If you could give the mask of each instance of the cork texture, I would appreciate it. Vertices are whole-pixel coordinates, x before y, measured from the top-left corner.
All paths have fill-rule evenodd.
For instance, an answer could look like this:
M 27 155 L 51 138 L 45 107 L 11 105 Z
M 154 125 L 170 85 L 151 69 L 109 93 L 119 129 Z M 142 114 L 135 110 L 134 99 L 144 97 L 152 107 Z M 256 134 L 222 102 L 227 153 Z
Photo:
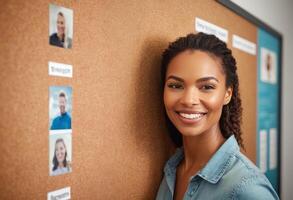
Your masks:
M 255 43 L 257 38 L 256 27 L 214 1 L 192 0 L 157 1 L 153 0 L 141 1 L 132 0 L 120 1 L 65 0 L 61 1 L 20 1 L 0 1 L 0 66 L 1 70 L 0 77 L 0 170 L 0 199 L 46 199 L 48 192 L 65 187 L 70 185 L 72 199 L 154 199 L 162 177 L 163 165 L 174 150 L 164 125 L 162 97 L 160 86 L 160 55 L 170 41 L 194 31 L 195 16 L 201 18 L 229 30 L 229 47 L 231 42 L 232 32 Z M 72 158 L 72 173 L 53 177 L 48 175 L 49 127 L 48 120 L 49 86 L 72 86 Z M 240 87 L 244 110 L 243 126 L 244 140 L 248 157 L 255 161 L 256 131 L 256 57 L 233 49 L 239 67 Z M 53 3 L 73 10 L 74 20 L 73 44 L 71 49 L 64 49 L 48 45 L 49 3 Z M 73 65 L 73 78 L 52 77 L 48 75 L 48 60 Z

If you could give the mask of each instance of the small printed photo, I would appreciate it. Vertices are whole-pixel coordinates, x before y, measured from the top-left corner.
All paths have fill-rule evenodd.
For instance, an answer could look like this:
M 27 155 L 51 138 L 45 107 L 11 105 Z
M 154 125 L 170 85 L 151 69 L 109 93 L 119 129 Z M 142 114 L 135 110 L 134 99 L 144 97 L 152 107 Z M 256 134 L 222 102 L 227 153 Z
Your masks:
M 72 88 L 68 86 L 50 86 L 49 89 L 49 130 L 58 130 L 71 129 L 72 104 Z
M 49 8 L 49 44 L 55 46 L 63 48 L 72 48 L 73 32 L 73 11 L 70 9 L 59 6 L 50 3 Z
M 49 143 L 49 172 L 50 176 L 55 176 L 68 173 L 72 171 L 72 134 L 71 130 L 67 130 L 60 133 L 54 133 L 50 134 Z
M 277 80 L 277 58 L 276 53 L 270 50 L 265 48 L 261 48 L 261 75 L 260 77 L 261 81 L 266 82 L 264 83 L 276 84 Z

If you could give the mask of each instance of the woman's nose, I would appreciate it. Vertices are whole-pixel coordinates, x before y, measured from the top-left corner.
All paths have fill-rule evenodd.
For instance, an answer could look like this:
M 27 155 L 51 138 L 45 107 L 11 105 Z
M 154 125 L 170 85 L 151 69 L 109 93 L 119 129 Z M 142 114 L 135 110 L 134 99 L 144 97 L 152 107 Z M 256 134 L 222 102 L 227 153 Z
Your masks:
M 189 88 L 191 89 L 186 89 L 183 94 L 181 98 L 181 104 L 183 104 L 183 105 L 188 107 L 196 105 L 199 103 L 199 92 L 194 88 Z

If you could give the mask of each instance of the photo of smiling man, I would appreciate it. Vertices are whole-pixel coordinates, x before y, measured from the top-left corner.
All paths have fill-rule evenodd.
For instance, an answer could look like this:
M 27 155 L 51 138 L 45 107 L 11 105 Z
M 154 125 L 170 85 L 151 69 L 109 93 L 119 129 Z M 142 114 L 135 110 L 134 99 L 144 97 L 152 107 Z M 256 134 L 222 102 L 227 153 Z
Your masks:
M 72 88 L 67 86 L 51 86 L 49 89 L 50 96 L 49 105 L 49 116 L 50 130 L 56 130 L 71 129 L 71 114 L 72 106 L 71 102 Z

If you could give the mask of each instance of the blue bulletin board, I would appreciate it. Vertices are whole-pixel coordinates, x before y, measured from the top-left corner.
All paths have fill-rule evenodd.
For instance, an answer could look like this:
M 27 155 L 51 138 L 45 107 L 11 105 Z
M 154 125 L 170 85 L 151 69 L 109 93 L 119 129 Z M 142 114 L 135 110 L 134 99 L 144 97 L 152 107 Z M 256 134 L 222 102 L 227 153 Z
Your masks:
M 268 178 L 277 192 L 279 190 L 280 162 L 280 118 L 280 97 L 279 99 L 280 89 L 280 41 L 266 30 L 259 28 L 258 31 L 258 81 L 257 86 L 258 90 L 257 115 L 257 165 Z
M 257 108 L 256 115 L 257 113 L 256 148 L 256 164 L 267 177 L 272 184 L 276 191 L 280 194 L 281 164 L 281 138 L 282 134 L 281 125 L 281 105 L 282 93 L 281 89 L 282 83 L 282 35 L 274 29 L 229 0 L 217 0 L 217 1 L 256 26 L 257 30 L 257 84 Z

